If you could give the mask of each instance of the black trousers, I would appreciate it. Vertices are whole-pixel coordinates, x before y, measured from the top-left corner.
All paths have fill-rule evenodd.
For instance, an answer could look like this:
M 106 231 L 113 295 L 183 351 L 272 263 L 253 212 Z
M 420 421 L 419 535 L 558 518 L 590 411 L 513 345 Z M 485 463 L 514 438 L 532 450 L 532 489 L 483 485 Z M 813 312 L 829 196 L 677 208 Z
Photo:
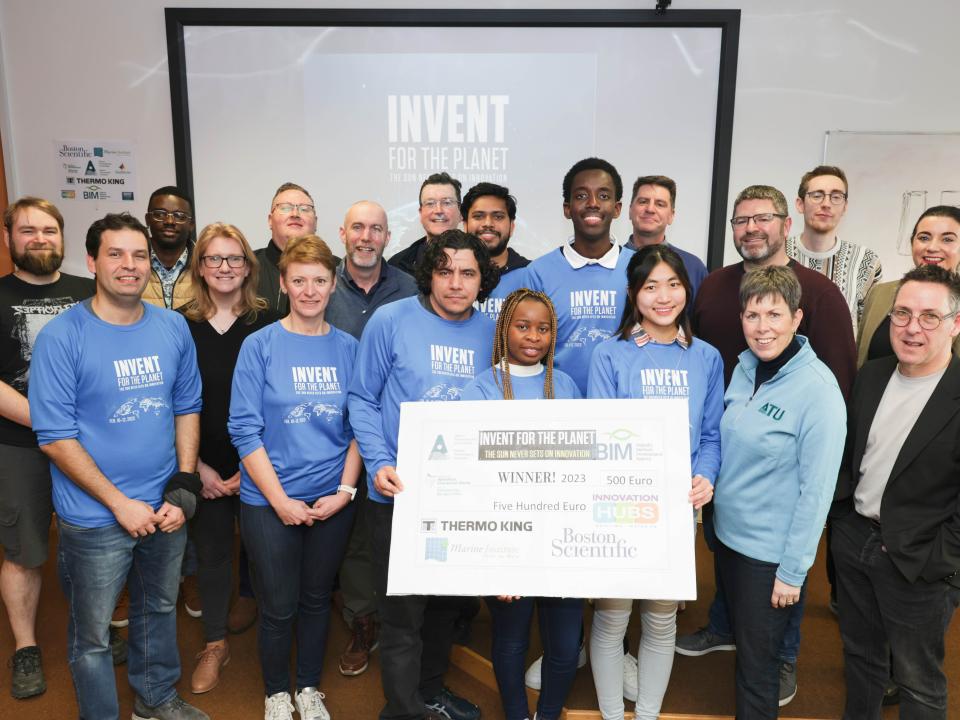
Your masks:
M 367 517 L 370 530 L 379 601 L 381 677 L 386 704 L 379 716 L 381 720 L 421 720 L 425 715 L 424 701 L 431 699 L 442 691 L 444 675 L 448 667 L 455 623 L 465 602 L 474 598 L 427 596 L 390 596 L 386 594 L 389 557 L 392 533 L 393 505 L 367 500 Z

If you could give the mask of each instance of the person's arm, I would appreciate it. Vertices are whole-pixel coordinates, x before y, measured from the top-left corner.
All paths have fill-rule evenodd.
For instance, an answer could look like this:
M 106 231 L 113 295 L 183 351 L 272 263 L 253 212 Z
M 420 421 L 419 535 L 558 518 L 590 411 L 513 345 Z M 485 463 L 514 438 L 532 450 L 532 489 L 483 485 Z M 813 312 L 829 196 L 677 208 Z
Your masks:
M 176 415 L 174 420 L 175 426 L 175 444 L 178 467 L 181 472 L 194 473 L 197 467 L 200 432 L 200 416 L 198 412 L 181 415 Z
M 712 353 L 708 367 L 707 386 L 702 417 L 699 452 L 696 465 L 693 469 L 693 474 L 706 478 L 713 485 L 719 472 L 721 455 L 720 430 L 720 423 L 724 410 L 724 386 L 723 363 L 719 353 Z
M 833 497 L 844 448 L 846 431 L 846 409 L 842 398 L 835 388 L 822 384 L 808 388 L 812 396 L 803 417 L 796 441 L 797 477 L 801 489 L 787 532 L 787 539 L 776 575 L 779 580 L 788 585 L 799 588 L 815 558 L 817 547 Z
M 31 423 L 29 407 L 29 402 L 27 398 L 5 382 L 0 381 L 0 416 L 27 427 L 31 427 Z
M 147 503 L 127 497 L 101 472 L 92 458 L 76 439 L 68 438 L 41 445 L 40 449 L 47 455 L 68 478 L 100 502 L 112 512 L 121 526 L 133 537 L 144 536 L 155 532 L 157 524 L 164 519 Z
M 251 479 L 266 499 L 282 522 L 287 525 L 313 524 L 314 518 L 310 511 L 310 507 L 303 501 L 290 498 L 285 492 L 265 448 L 261 445 L 252 452 L 242 458 L 243 465 Z
M 837 287 L 831 283 L 820 295 L 815 304 L 811 305 L 815 313 L 814 317 L 807 318 L 806 326 L 811 347 L 822 362 L 830 368 L 836 379 L 844 399 L 849 399 L 857 367 L 857 350 L 853 335 L 852 323 L 847 320 L 850 316 L 848 306 L 844 297 Z
M 389 497 L 403 489 L 395 470 L 396 458 L 383 436 L 382 397 L 393 361 L 392 344 L 393 323 L 386 320 L 383 310 L 373 315 L 367 325 L 361 338 L 356 360 L 356 369 L 348 393 L 348 408 L 350 421 L 360 453 L 368 472 L 375 477 L 375 490 Z M 384 490 L 381 490 L 377 477 L 382 480 Z
M 595 399 L 618 399 L 617 376 L 612 357 L 612 350 L 607 346 L 601 345 L 592 355 L 589 369 L 586 398 Z
M 344 491 L 339 491 L 333 494 L 319 498 L 314 502 L 312 515 L 319 520 L 325 520 L 337 513 L 353 500 L 350 494 Z M 344 468 L 341 476 L 340 485 L 356 488 L 363 465 L 355 439 L 350 441 L 347 452 Z

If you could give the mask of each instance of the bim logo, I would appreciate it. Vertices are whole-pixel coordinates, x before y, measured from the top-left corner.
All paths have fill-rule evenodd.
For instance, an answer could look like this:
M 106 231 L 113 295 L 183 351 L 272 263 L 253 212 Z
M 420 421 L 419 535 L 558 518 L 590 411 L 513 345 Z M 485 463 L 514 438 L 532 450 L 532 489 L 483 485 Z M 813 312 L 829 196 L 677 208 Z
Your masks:
M 594 502 L 593 507 L 593 518 L 595 523 L 604 524 L 631 525 L 636 524 L 653 524 L 659 521 L 659 507 L 658 503 L 640 502 Z

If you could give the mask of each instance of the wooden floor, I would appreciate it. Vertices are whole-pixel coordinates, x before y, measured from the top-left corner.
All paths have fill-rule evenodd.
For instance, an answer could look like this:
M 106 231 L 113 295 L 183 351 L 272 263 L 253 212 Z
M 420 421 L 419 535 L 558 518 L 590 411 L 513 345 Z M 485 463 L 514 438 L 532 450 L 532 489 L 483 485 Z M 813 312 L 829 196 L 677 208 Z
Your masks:
M 822 554 L 812 572 L 799 666 L 799 690 L 796 699 L 782 711 L 782 718 L 839 718 L 843 701 L 842 659 L 836 621 L 827 609 Z M 224 672 L 219 688 L 199 697 L 188 693 L 195 653 L 202 647 L 202 623 L 188 616 L 181 607 L 178 611 L 178 636 L 184 673 L 178 687 L 182 695 L 215 718 L 246 720 L 262 718 L 263 691 L 257 659 L 255 629 L 231 638 L 232 659 Z M 9 670 L 0 663 L 0 718 L 40 720 L 77 717 L 77 709 L 65 654 L 66 605 L 56 580 L 53 562 L 45 567 L 39 634 L 48 686 L 45 696 L 18 702 L 9 697 Z M 732 718 L 734 710 L 733 687 L 734 653 L 719 652 L 699 658 L 677 656 L 663 709 L 664 717 Z M 321 690 L 327 694 L 326 704 L 334 720 L 373 720 L 384 702 L 379 682 L 379 654 L 375 652 L 369 672 L 354 678 L 341 677 L 335 665 L 348 637 L 343 623 L 337 614 L 333 617 Z M 498 694 L 484 683 L 481 671 L 476 678 L 461 669 L 453 667 L 446 680 L 453 689 L 480 704 L 485 720 L 503 720 Z M 688 609 L 678 617 L 679 633 L 692 631 L 704 623 L 713 585 L 710 554 L 698 539 L 698 603 L 688 603 Z M 567 705 L 569 720 L 598 717 L 589 666 L 579 671 Z M 960 720 L 960 623 L 953 622 L 948 639 L 947 671 L 950 682 L 950 719 Z M 484 609 L 476 621 L 470 648 L 481 657 L 489 657 L 489 617 Z M 131 716 L 132 695 L 122 666 L 116 670 L 123 719 Z M 0 611 L 0 659 L 9 658 L 13 648 L 6 616 Z M 639 636 L 636 613 L 628 634 L 635 649 Z M 534 632 L 530 660 L 540 653 Z M 898 717 L 895 710 L 885 712 L 885 720 Z

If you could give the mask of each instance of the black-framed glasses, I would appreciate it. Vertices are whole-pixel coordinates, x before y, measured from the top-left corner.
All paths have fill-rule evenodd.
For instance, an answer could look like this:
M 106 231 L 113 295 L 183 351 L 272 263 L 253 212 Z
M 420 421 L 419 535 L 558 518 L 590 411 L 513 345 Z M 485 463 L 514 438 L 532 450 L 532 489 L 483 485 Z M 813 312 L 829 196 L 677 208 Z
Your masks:
M 938 315 L 937 313 L 926 311 L 915 314 L 905 309 L 896 308 L 889 313 L 890 320 L 892 324 L 899 327 L 905 327 L 909 325 L 913 318 L 917 318 L 919 324 L 922 329 L 930 331 L 935 330 L 940 326 L 943 321 L 952 317 L 958 314 L 956 311 L 943 316 Z
M 820 190 L 808 191 L 805 194 L 805 198 L 809 199 L 816 203 L 821 203 L 825 197 L 829 197 L 830 203 L 833 205 L 841 205 L 846 201 L 848 196 L 847 193 L 839 191 L 833 191 L 828 194 L 824 191 Z
M 745 227 L 751 220 L 758 225 L 765 225 L 771 223 L 776 218 L 786 218 L 786 214 L 772 213 L 762 213 L 749 216 L 737 216 L 730 219 L 730 222 L 733 227 Z
M 246 263 L 246 257 L 243 255 L 230 255 L 226 256 L 216 255 L 204 255 L 201 259 L 206 267 L 213 269 L 220 268 L 225 260 L 229 267 L 235 269 L 243 267 Z
M 313 215 L 315 212 L 315 206 L 311 204 L 299 204 L 287 203 L 277 203 L 274 207 L 280 214 L 287 215 L 292 213 L 296 209 L 299 215 Z
M 165 222 L 168 216 L 173 218 L 175 224 L 183 224 L 191 220 L 192 216 L 181 211 L 170 211 L 163 209 L 156 209 L 147 211 L 147 215 L 152 219 L 158 222 Z

